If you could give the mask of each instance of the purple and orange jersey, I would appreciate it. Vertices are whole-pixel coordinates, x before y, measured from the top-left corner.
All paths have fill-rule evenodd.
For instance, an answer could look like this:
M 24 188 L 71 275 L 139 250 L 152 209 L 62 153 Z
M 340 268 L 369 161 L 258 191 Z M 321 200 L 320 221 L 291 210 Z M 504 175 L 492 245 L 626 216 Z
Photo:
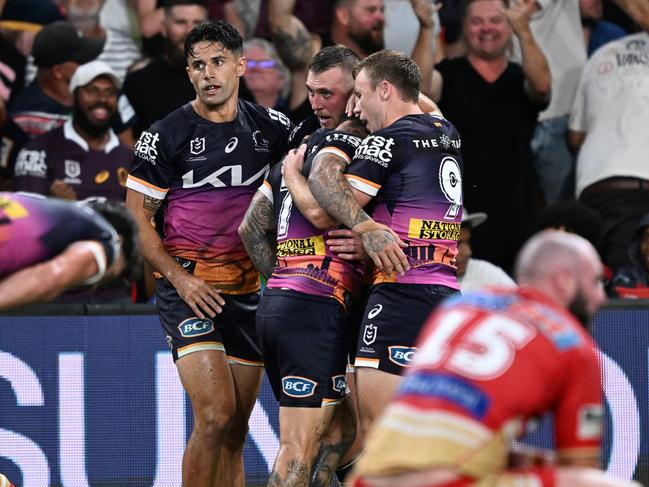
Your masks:
M 135 147 L 135 156 L 126 187 L 165 202 L 161 210 L 163 214 L 162 238 L 165 249 L 172 256 L 196 261 L 194 274 L 229 294 L 242 294 L 258 291 L 259 277 L 240 240 L 237 230 L 256 190 L 271 166 L 285 154 L 288 135 L 293 125 L 284 114 L 239 99 L 236 120 L 224 123 L 213 123 L 199 116 L 188 103 L 142 133 Z
M 374 197 L 372 215 L 373 220 L 391 227 L 408 246 L 405 250 L 411 268 L 404 276 L 390 275 L 375 270 L 374 283 L 391 282 L 418 284 L 436 284 L 458 289 L 455 262 L 462 215 L 462 159 L 460 151 L 461 143 L 459 134 L 452 124 L 443 118 L 427 114 L 404 116 L 389 126 L 375 132 L 366 138 L 356 151 L 353 161 L 346 173 L 347 180 L 355 189 Z
M 24 268 L 49 260 L 62 253 L 70 244 L 81 241 L 98 241 L 107 253 L 107 268 L 119 254 L 119 240 L 114 228 L 92 209 L 80 204 L 52 198 L 45 198 L 36 194 L 0 192 L 0 279 Z
M 341 260 L 331 252 L 326 243 L 330 229 L 321 230 L 312 225 L 293 204 L 292 197 L 284 183 L 280 167 L 275 167 L 259 189 L 274 204 L 277 226 L 277 263 L 268 282 L 268 288 L 284 288 L 308 294 L 336 298 L 345 308 L 357 296 L 364 273 L 364 266 L 360 263 Z M 360 138 L 345 133 L 321 129 L 314 133 L 309 139 L 306 152 L 307 156 L 302 173 L 308 177 L 313 161 L 318 154 L 332 153 L 350 163 L 354 153 L 361 142 Z

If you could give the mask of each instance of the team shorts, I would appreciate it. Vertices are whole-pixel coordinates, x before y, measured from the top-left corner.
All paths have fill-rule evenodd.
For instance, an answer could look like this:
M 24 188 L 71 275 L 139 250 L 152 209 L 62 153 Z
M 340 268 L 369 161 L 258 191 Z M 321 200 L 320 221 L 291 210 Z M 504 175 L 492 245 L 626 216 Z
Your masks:
M 230 362 L 248 365 L 263 366 L 255 329 L 255 314 L 259 300 L 259 293 L 254 293 L 239 295 L 221 295 L 225 302 L 221 312 L 211 319 L 199 319 L 168 280 L 163 278 L 158 281 L 156 287 L 156 299 L 161 323 L 173 356 L 174 361 L 193 352 L 205 350 L 217 350 L 225 352 Z
M 419 333 L 427 318 L 440 302 L 449 296 L 455 294 L 457 290 L 441 285 L 425 284 L 384 283 L 372 286 L 361 325 L 357 345 L 356 357 L 354 363 L 355 367 L 372 367 L 391 374 L 400 375 L 412 361 L 416 349 L 414 345 Z
M 282 407 L 309 407 L 314 408 L 338 403 L 344 398 L 346 387 L 345 373 L 348 352 L 346 324 L 346 313 L 341 304 L 332 298 L 311 295 L 291 290 L 267 289 L 262 297 L 257 313 L 257 330 L 267 375 L 276 398 Z

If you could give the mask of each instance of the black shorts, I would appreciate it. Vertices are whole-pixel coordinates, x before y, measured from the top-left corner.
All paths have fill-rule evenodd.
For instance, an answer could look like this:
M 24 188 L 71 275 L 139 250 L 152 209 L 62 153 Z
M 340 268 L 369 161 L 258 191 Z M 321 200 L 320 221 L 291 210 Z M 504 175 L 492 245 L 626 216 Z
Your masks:
M 259 293 L 236 295 L 221 294 L 225 302 L 221 312 L 212 319 L 199 319 L 167 279 L 160 279 L 156 286 L 156 300 L 161 323 L 173 356 L 174 361 L 192 352 L 206 350 L 215 350 L 224 351 L 231 362 L 259 366 L 263 365 L 255 331 L 255 314 L 259 300 Z
M 310 295 L 291 290 L 267 289 L 262 297 L 257 313 L 257 333 L 260 341 L 266 372 L 276 398 L 283 407 L 318 407 L 337 403 L 345 396 L 346 390 L 345 372 L 348 352 L 346 329 L 346 314 L 339 302 L 332 298 Z
M 384 283 L 372 286 L 361 325 L 354 365 L 358 367 L 372 367 L 388 373 L 399 375 L 411 363 L 416 349 L 414 345 L 421 329 L 429 315 L 443 299 L 458 292 L 446 286 L 427 284 Z

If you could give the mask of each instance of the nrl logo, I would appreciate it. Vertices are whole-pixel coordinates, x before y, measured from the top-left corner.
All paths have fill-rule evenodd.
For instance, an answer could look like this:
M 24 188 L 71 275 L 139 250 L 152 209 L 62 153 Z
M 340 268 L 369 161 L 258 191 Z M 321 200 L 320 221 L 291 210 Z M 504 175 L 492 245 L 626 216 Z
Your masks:
M 190 143 L 190 150 L 191 154 L 197 155 L 202 153 L 205 151 L 206 145 L 205 137 L 199 137 L 201 138 L 196 138 L 191 140 Z

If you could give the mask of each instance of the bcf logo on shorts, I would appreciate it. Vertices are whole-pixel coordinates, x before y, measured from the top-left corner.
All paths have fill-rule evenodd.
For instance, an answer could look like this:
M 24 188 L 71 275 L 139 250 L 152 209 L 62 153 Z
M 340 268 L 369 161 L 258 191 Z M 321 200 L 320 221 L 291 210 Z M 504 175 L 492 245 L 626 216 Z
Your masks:
M 202 319 L 194 317 L 185 320 L 178 325 L 178 328 L 182 336 L 187 338 L 191 338 L 208 334 L 214 330 L 214 326 L 212 321 L 208 319 Z
M 284 393 L 290 397 L 303 398 L 311 396 L 314 394 L 317 382 L 311 380 L 303 377 L 295 376 L 287 376 L 282 379 L 282 388 Z
M 346 379 L 345 375 L 337 375 L 332 377 L 333 386 L 333 390 L 336 392 L 340 393 L 346 390 Z
M 398 365 L 405 367 L 410 366 L 414 357 L 415 353 L 417 349 L 415 347 L 395 346 L 388 347 L 389 351 L 389 360 Z

